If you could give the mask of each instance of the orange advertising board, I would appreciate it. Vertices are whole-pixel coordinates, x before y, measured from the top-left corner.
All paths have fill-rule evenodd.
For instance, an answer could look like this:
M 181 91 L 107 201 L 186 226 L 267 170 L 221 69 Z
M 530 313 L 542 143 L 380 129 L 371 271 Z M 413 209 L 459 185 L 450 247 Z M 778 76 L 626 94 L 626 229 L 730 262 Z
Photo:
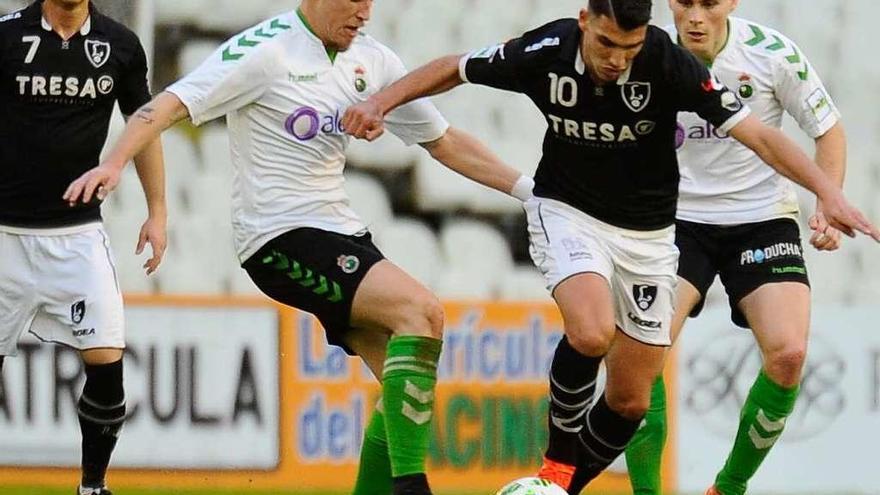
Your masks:
M 429 456 L 429 476 L 436 491 L 494 491 L 512 479 L 536 473 L 546 441 L 547 370 L 561 332 L 561 319 L 554 305 L 542 303 L 447 303 L 444 348 L 438 371 L 439 377 Z M 266 302 L 210 299 L 129 298 L 128 305 L 169 307 L 270 306 L 279 310 L 278 344 L 280 348 L 277 466 L 264 470 L 201 470 L 111 469 L 111 481 L 114 487 L 139 486 L 252 488 L 350 491 L 357 471 L 358 455 L 364 425 L 375 406 L 379 387 L 367 368 L 337 348 L 327 347 L 321 327 L 311 316 Z M 0 484 L 75 484 L 77 470 L 72 468 L 0 468 Z M 625 474 L 605 474 L 590 485 L 599 491 L 626 491 L 629 485 Z M 664 468 L 667 475 L 672 474 L 671 465 Z

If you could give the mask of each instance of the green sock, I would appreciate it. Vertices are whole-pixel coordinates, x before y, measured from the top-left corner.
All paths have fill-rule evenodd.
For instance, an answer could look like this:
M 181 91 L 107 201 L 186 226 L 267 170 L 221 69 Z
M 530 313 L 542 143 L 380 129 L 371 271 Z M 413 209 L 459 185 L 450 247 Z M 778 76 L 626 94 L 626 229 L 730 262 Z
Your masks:
M 368 426 L 365 431 L 363 443 L 361 451 L 358 476 L 353 495 L 389 495 L 392 491 L 392 477 L 385 426 L 382 401 L 380 399 Z
M 634 495 L 661 495 L 661 471 L 662 455 L 666 439 L 667 430 L 666 413 L 666 392 L 663 377 L 659 376 L 652 387 L 650 406 L 644 419 L 644 424 L 636 433 L 626 448 L 625 455 L 631 483 Z
M 774 444 L 781 435 L 786 419 L 793 410 L 800 387 L 785 388 L 773 382 L 762 370 L 751 389 L 741 412 L 739 427 L 732 450 L 723 468 L 717 476 L 715 486 L 724 495 L 742 495 L 746 492 L 747 483 L 755 473 Z
M 441 349 L 441 341 L 433 338 L 404 336 L 392 338 L 388 343 L 383 375 L 383 387 L 382 392 L 385 422 L 392 473 L 395 478 L 412 474 L 425 473 L 425 460 L 430 438 L 430 422 L 433 416 L 434 390 L 436 382 L 437 366 Z

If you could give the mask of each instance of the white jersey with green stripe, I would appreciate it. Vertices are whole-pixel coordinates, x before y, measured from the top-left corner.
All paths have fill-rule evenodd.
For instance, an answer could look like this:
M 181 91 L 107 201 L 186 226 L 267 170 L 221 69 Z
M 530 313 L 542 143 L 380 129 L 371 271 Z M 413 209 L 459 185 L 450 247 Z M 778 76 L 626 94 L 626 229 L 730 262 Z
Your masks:
M 681 177 L 677 219 L 708 224 L 725 225 L 758 222 L 778 218 L 798 218 L 798 204 L 794 185 L 761 160 L 754 152 L 694 113 L 680 113 L 677 140 Z M 792 41 L 777 31 L 747 20 L 731 17 L 729 21 L 729 39 L 710 67 L 724 85 L 735 90 L 754 115 L 770 126 L 781 128 L 784 111 L 789 113 L 807 135 L 814 139 L 823 135 L 838 122 L 839 113 L 816 72 L 798 46 Z M 675 26 L 665 28 L 674 39 L 678 39 Z
M 226 115 L 229 130 L 231 154 L 234 166 L 232 204 L 236 249 L 242 263 L 268 241 L 292 229 L 311 227 L 351 236 L 367 228 L 350 206 L 344 187 L 345 150 L 350 140 L 341 125 L 342 116 L 348 107 L 365 99 L 405 75 L 406 70 L 400 59 L 391 50 L 367 35 L 359 34 L 348 49 L 337 53 L 328 51 L 296 10 L 259 24 L 231 38 L 194 71 L 166 89 L 183 101 L 196 125 Z M 445 134 L 448 124 L 428 100 L 417 100 L 394 111 L 386 117 L 386 127 L 408 145 L 436 141 Z

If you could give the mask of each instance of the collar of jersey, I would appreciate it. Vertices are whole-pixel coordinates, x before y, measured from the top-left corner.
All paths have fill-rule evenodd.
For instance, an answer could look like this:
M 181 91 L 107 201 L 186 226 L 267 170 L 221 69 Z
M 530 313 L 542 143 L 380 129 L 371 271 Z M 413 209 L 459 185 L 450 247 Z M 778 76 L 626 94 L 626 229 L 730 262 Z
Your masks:
M 29 24 L 36 25 L 38 22 L 44 31 L 51 32 L 55 30 L 42 14 L 42 6 L 43 0 L 38 0 L 29 6 L 28 9 L 33 9 L 27 13 L 31 14 Z M 94 2 L 89 2 L 89 15 L 81 28 L 79 32 L 82 36 L 87 36 L 92 32 L 94 27 L 97 27 L 97 23 L 93 23 L 93 19 L 95 19 L 98 12 Z
M 86 36 L 91 33 L 92 25 L 92 18 L 91 13 L 82 26 L 79 32 L 82 36 Z M 41 26 L 45 31 L 50 32 L 54 31 L 53 27 L 46 18 L 41 16 Z
M 315 33 L 308 21 L 302 12 L 301 8 L 297 8 L 296 11 L 297 17 L 309 35 L 324 48 L 331 63 L 334 63 L 338 54 L 338 50 L 326 46 Z

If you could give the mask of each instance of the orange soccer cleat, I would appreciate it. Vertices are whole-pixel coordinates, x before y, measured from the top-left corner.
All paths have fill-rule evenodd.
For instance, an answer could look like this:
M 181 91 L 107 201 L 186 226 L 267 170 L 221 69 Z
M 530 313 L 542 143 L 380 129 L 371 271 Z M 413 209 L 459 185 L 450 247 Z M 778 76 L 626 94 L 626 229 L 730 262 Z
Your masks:
M 544 456 L 541 468 L 536 477 L 544 479 L 552 482 L 566 490 L 570 487 L 571 483 L 576 467 L 574 466 L 551 460 Z

